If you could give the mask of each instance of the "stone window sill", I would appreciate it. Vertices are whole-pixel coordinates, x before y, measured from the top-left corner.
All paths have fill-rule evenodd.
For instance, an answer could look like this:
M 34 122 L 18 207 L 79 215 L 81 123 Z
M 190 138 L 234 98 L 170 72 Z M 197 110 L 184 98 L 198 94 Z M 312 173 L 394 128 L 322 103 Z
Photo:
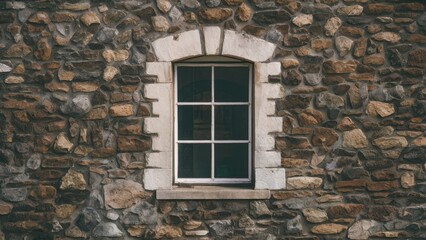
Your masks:
M 257 190 L 245 188 L 237 187 L 215 186 L 194 186 L 192 187 L 174 187 L 171 189 L 161 189 L 156 191 L 157 199 L 160 200 L 212 200 L 241 199 L 247 199 L 251 200 L 262 199 L 270 199 L 270 190 Z

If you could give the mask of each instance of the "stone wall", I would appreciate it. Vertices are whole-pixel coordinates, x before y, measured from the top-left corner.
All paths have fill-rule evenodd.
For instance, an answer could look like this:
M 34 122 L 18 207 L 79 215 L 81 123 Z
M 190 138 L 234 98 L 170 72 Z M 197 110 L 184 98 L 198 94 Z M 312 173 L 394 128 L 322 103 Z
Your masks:
M 0 1 L 0 239 L 73 239 L 117 237 L 123 239 L 203 238 L 208 239 L 309 239 L 426 238 L 426 89 L 425 84 L 426 54 L 426 13 L 424 0 L 374 0 L 222 0 L 144 0 L 84 1 L 36 0 L 32 1 Z M 143 179 L 147 153 L 152 152 L 153 136 L 144 131 L 145 118 L 153 117 L 153 101 L 145 96 L 144 86 L 157 81 L 156 77 L 146 73 L 146 62 L 158 61 L 151 45 L 155 40 L 190 30 L 202 31 L 204 26 L 215 26 L 265 40 L 276 46 L 273 57 L 267 61 L 281 62 L 281 75 L 269 76 L 269 82 L 281 85 L 285 90 L 284 97 L 276 101 L 275 117 L 283 118 L 283 131 L 275 134 L 275 147 L 281 154 L 281 166 L 286 169 L 286 189 L 272 191 L 270 200 L 172 201 L 156 201 L 155 191 L 145 191 Z

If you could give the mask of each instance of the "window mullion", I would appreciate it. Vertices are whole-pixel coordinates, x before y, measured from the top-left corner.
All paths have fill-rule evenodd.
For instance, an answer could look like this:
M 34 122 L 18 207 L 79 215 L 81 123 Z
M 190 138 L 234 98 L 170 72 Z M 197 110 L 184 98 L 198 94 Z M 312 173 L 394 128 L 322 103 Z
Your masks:
M 215 108 L 214 104 L 215 100 L 214 95 L 215 97 L 214 84 L 214 66 L 212 66 L 211 77 L 211 90 L 212 94 L 211 99 L 212 100 L 211 105 L 211 137 L 212 141 L 216 140 L 215 139 L 214 137 L 215 135 Z M 211 177 L 212 181 L 214 181 L 215 171 L 215 147 L 214 142 L 212 142 L 211 145 L 211 153 L 212 151 L 211 158 Z

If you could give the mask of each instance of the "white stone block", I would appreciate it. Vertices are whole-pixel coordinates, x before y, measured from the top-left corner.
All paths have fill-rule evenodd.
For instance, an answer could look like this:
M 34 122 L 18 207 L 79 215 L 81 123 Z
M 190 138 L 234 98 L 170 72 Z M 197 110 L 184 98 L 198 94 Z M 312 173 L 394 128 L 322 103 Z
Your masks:
M 274 190 L 285 189 L 286 183 L 285 173 L 285 169 L 283 168 L 257 168 L 259 169 L 255 169 L 255 189 L 267 189 Z
M 212 26 L 210 27 L 204 27 L 203 29 L 205 45 L 205 51 L 207 55 L 218 55 L 220 52 L 221 31 L 220 27 L 216 27 Z
M 152 153 L 147 153 L 145 157 L 146 163 L 146 167 L 151 168 L 156 168 L 171 169 L 172 165 L 173 158 L 172 157 L 172 152 L 150 152 Z
M 202 55 L 202 50 L 201 43 L 200 34 L 198 30 L 189 31 L 155 40 L 152 44 L 155 53 L 157 57 L 158 61 L 172 62 L 180 59 Z
M 169 82 L 173 82 L 173 73 L 172 66 L 171 62 L 147 62 L 146 65 L 146 73 L 149 75 L 153 75 L 157 76 L 158 80 L 158 82 L 162 83 Z
M 144 178 L 143 176 L 144 188 L 147 190 L 168 189 L 172 189 L 172 170 L 170 169 L 162 169 L 148 168 L 144 170 Z
M 267 101 L 264 106 L 264 111 L 266 115 L 274 115 L 276 111 L 275 105 L 276 107 L 276 105 L 274 101 Z
M 254 65 L 255 71 L 255 82 L 258 83 L 262 82 L 263 83 L 267 83 L 269 80 L 269 76 L 280 75 L 281 73 L 281 63 L 279 62 L 273 62 L 269 63 L 255 63 L 255 67 Z
M 275 44 L 271 43 L 259 38 L 257 38 L 251 35 L 240 33 L 230 30 L 225 30 L 222 54 L 225 55 L 235 56 L 255 62 L 261 62 L 266 61 L 272 57 L 276 47 Z
M 280 167 L 281 165 L 281 153 L 276 151 L 255 151 L 254 155 L 255 163 L 255 168 L 273 168 Z

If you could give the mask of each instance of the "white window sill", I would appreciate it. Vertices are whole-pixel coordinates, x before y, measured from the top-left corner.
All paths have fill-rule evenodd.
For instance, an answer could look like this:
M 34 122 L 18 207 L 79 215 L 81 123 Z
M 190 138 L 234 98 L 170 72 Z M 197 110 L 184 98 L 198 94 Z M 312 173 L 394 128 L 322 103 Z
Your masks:
M 215 186 L 195 186 L 193 187 L 174 187 L 171 189 L 161 189 L 156 191 L 156 195 L 158 200 L 210 200 L 243 199 L 248 199 L 252 200 L 259 199 L 270 199 L 270 190 L 256 190 L 252 189 L 235 187 Z

